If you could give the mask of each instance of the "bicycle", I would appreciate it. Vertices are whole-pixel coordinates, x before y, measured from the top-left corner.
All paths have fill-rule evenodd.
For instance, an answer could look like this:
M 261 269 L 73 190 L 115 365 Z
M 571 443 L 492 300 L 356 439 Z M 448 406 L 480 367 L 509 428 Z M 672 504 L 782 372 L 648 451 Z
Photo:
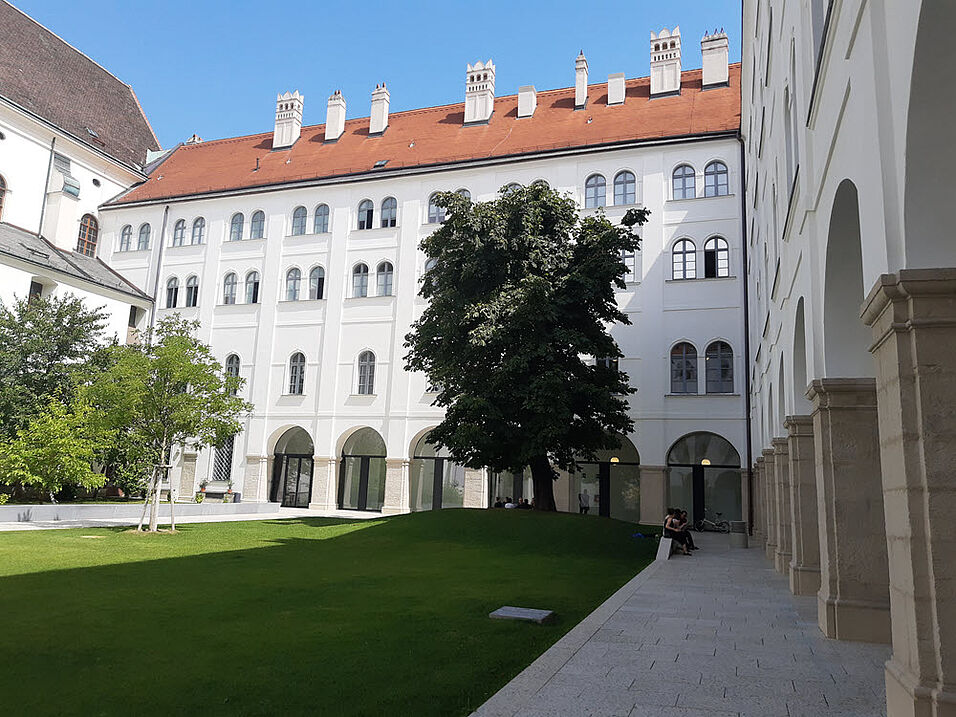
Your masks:
M 703 531 L 726 533 L 730 533 L 730 522 L 721 519 L 722 513 L 716 512 L 716 520 L 711 520 L 706 517 L 708 513 L 713 513 L 705 508 L 705 517 L 694 522 L 694 529 L 698 532 L 705 532 Z

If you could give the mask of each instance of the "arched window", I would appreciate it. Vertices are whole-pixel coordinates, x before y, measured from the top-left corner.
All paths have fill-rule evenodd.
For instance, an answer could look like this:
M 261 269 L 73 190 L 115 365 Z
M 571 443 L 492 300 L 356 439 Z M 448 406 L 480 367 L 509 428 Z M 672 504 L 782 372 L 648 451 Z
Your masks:
M 430 258 L 425 261 L 424 267 L 424 272 L 427 272 L 433 269 L 437 266 L 437 260 L 434 258 Z
M 679 279 L 692 279 L 696 278 L 696 246 L 691 240 L 683 239 L 675 243 L 672 252 L 672 278 L 676 280 Z
M 357 393 L 360 395 L 374 395 L 375 355 L 370 351 L 364 351 L 359 355 L 358 362 L 358 382 Z
M 2 219 L 3 208 L 5 196 L 7 189 L 6 181 L 1 174 L 0 177 L 0 219 Z
M 223 288 L 223 304 L 227 305 L 236 304 L 237 277 L 235 273 L 230 272 L 224 277 Z
M 194 275 L 188 278 L 186 284 L 186 296 L 185 307 L 194 307 L 198 305 L 199 285 L 198 277 Z
M 321 266 L 317 266 L 310 271 L 309 278 L 309 299 L 314 300 L 319 300 L 324 298 L 324 288 L 325 274 L 324 270 Z
M 385 228 L 390 227 L 395 227 L 397 222 L 397 200 L 391 196 L 382 201 L 381 214 L 381 227 Z
M 254 270 L 248 273 L 245 278 L 245 303 L 250 304 L 254 304 L 258 303 L 259 293 L 260 277 L 258 272 Z
M 329 218 L 330 214 L 328 205 L 324 204 L 320 204 L 315 210 L 314 215 L 314 234 L 327 233 L 329 230 Z
M 374 210 L 374 206 L 371 200 L 363 200 L 358 207 L 358 229 L 360 230 L 373 229 Z
M 549 184 L 545 179 L 537 179 L 532 182 L 530 186 L 537 187 L 541 187 L 547 189 L 551 188 Z
M 684 164 L 677 167 L 673 172 L 673 199 L 677 200 L 682 199 L 692 199 L 696 197 L 696 189 L 695 172 L 693 168 L 689 165 Z
M 377 296 L 391 296 L 393 283 L 393 266 L 390 262 L 384 261 L 377 266 Z
M 725 341 L 715 341 L 707 347 L 705 354 L 706 393 L 733 393 L 734 389 L 733 362 L 733 353 L 731 347 Z
M 176 308 L 178 301 L 179 282 L 177 277 L 172 277 L 167 280 L 166 287 L 166 308 Z
M 625 170 L 618 173 L 614 179 L 614 205 L 628 205 L 636 203 L 636 177 L 632 172 Z
M 465 188 L 461 188 L 455 191 L 460 196 L 469 201 L 471 201 L 471 194 L 469 190 Z
M 174 228 L 172 242 L 172 246 L 176 247 L 183 246 L 185 233 L 185 219 L 180 219 L 175 223 Z
M 149 249 L 150 243 L 151 226 L 147 223 L 145 223 L 139 227 L 137 250 L 141 251 Z
M 81 218 L 78 236 L 77 247 L 77 253 L 91 257 L 95 256 L 98 233 L 98 224 L 96 219 L 90 214 L 86 214 Z
M 367 265 L 363 263 L 359 263 L 353 268 L 352 291 L 353 298 L 359 298 L 368 296 L 368 275 L 369 271 Z
M 502 196 L 507 196 L 520 189 L 521 185 L 515 182 L 513 182 L 504 186 L 501 191 Z
M 430 196 L 428 204 L 428 213 L 427 220 L 429 224 L 442 223 L 445 219 L 445 209 L 437 204 L 437 193 L 435 193 Z
M 720 161 L 715 161 L 710 163 L 706 166 L 704 175 L 705 183 L 705 197 L 724 196 L 729 194 L 729 177 L 727 165 Z
M 705 242 L 704 249 L 704 278 L 729 277 L 729 250 L 727 241 L 721 237 L 712 237 Z
M 265 217 L 264 212 L 260 210 L 253 213 L 251 220 L 250 235 L 250 239 L 262 239 L 264 235 Z
M 241 213 L 236 213 L 231 217 L 229 239 L 231 241 L 241 241 L 242 239 L 244 224 L 244 215 Z
M 625 282 L 632 282 L 637 281 L 637 253 L 633 251 L 623 250 L 621 256 L 626 268 Z
M 695 347 L 687 342 L 682 342 L 675 345 L 671 350 L 670 360 L 671 372 L 671 394 L 697 394 L 697 356 Z
M 286 301 L 297 301 L 299 298 L 300 285 L 301 279 L 301 271 L 297 268 L 292 268 L 287 271 L 286 278 Z
M 126 225 L 122 228 L 119 246 L 119 252 L 126 252 L 131 250 L 131 245 L 132 229 L 131 225 Z
M 191 243 L 194 245 L 200 245 L 204 243 L 205 227 L 206 225 L 204 217 L 199 217 L 193 222 L 192 230 Z
M 305 357 L 301 352 L 297 352 L 290 357 L 289 370 L 289 393 L 293 395 L 300 395 L 304 393 L 305 370 Z
M 593 208 L 604 207 L 606 203 L 606 181 L 603 175 L 595 174 L 587 178 L 585 185 L 585 208 Z
M 235 354 L 230 354 L 225 361 L 225 374 L 228 376 L 239 377 L 240 373 L 240 358 Z
M 297 206 L 293 212 L 292 219 L 292 224 L 291 235 L 304 235 L 306 231 L 307 209 L 303 206 Z

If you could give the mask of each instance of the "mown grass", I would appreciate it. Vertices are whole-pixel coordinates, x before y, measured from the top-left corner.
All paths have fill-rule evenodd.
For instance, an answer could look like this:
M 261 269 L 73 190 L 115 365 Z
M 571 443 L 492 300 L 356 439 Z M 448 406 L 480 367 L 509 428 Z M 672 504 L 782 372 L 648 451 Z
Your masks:
M 183 525 L 176 534 L 140 535 L 118 529 L 80 529 L 0 534 L 0 701 L 6 714 L 207 714 L 450 715 L 470 713 L 653 558 L 654 541 L 631 538 L 636 526 L 599 517 L 512 511 L 445 510 L 364 522 L 312 519 Z M 555 609 L 558 623 L 546 626 L 489 620 L 487 613 L 504 604 Z

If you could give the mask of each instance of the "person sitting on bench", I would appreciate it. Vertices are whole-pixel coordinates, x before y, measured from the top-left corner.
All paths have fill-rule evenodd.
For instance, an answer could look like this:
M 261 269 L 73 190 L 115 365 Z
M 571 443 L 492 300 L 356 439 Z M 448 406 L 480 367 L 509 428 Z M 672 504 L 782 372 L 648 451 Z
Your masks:
M 664 536 L 672 539 L 672 541 L 680 547 L 682 554 L 687 555 L 691 555 L 687 545 L 686 532 L 680 530 L 678 515 L 680 512 L 673 508 L 668 508 L 666 517 L 664 523 Z
M 687 547 L 691 550 L 697 550 L 698 548 L 695 544 L 690 529 L 687 511 L 680 509 L 678 517 L 679 519 L 680 530 L 683 532 L 687 542 Z

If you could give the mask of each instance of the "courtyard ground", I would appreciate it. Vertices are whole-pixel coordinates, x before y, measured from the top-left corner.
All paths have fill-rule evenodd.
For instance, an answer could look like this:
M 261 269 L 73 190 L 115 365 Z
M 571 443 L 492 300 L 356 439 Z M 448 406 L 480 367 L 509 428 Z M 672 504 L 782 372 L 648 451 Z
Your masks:
M 655 542 L 632 538 L 637 526 L 596 517 L 516 511 L 447 510 L 361 522 L 332 517 L 184 525 L 176 534 L 142 535 L 120 528 L 11 532 L 0 537 L 0 654 L 5 655 L 0 680 L 2 703 L 18 714 L 225 714 L 442 715 L 466 714 L 475 709 L 654 558 Z M 489 620 L 486 614 L 504 604 L 555 609 L 558 623 L 545 626 Z

